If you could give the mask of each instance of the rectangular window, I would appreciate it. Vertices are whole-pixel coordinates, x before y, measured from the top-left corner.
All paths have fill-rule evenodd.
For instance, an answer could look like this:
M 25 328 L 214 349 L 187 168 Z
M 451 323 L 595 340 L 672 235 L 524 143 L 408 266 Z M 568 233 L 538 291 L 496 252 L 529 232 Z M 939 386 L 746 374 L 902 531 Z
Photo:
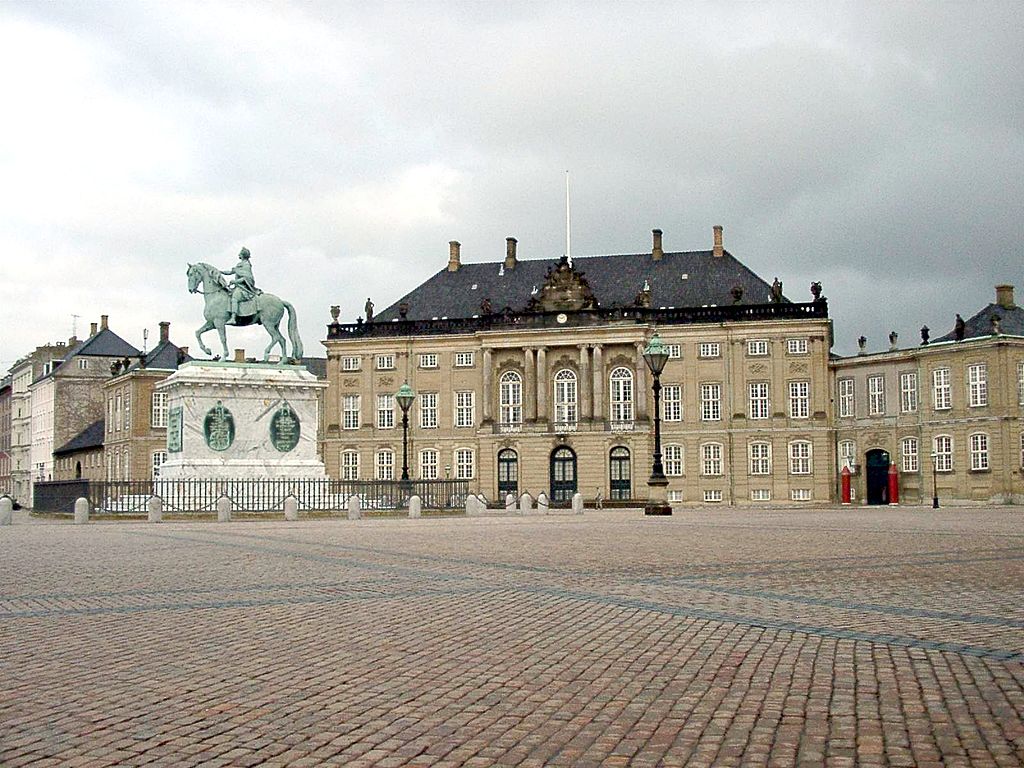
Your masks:
M 474 364 L 474 352 L 458 352 L 455 354 L 454 365 L 456 367 L 472 367 Z
M 683 501 L 683 494 L 682 490 L 669 490 L 668 495 L 668 501 L 672 503 L 679 503 Z
M 425 353 L 419 355 L 419 368 L 429 369 L 438 368 L 438 355 L 435 353 Z
M 810 501 L 812 497 L 810 489 L 791 489 L 791 501 Z
M 679 359 L 682 357 L 681 344 L 667 344 L 666 347 L 668 354 L 669 359 Z
M 752 443 L 748 446 L 749 470 L 751 475 L 771 475 L 771 444 L 763 442 L 757 443 Z
M 805 381 L 793 381 L 789 383 L 789 396 L 790 418 L 809 418 L 809 382 Z
M 702 466 L 701 474 L 708 476 L 717 476 L 722 475 L 722 445 L 717 443 L 706 443 L 701 446 Z
M 1017 373 L 1018 401 L 1018 405 L 1024 405 L 1024 361 L 1017 363 Z
M 389 429 L 395 427 L 394 402 L 394 396 L 391 394 L 379 394 L 377 397 L 377 427 L 381 429 Z
M 903 473 L 917 473 L 919 470 L 919 454 L 918 439 L 912 438 L 904 438 L 901 442 L 901 468 Z
M 670 384 L 664 386 L 661 393 L 662 411 L 662 418 L 666 421 L 677 422 L 682 421 L 682 386 L 678 384 Z
M 168 453 L 165 451 L 157 451 L 152 453 L 151 459 L 152 473 L 153 478 L 159 477 L 161 466 L 166 462 Z
M 473 427 L 475 424 L 475 392 L 471 391 L 461 391 L 455 393 L 456 402 L 455 427 Z
M 982 407 L 987 405 L 987 365 L 983 363 L 968 366 L 969 407 Z
M 167 392 L 153 392 L 151 403 L 151 427 L 156 428 L 166 428 L 168 411 L 167 400 Z
M 426 429 L 433 429 L 438 428 L 438 393 L 421 393 L 419 396 L 420 418 L 420 427 Z
M 382 354 L 376 356 L 376 370 L 393 370 L 395 367 L 395 358 L 394 354 Z
M 952 443 L 952 437 L 948 436 L 936 436 L 934 439 L 934 453 L 933 457 L 935 472 L 951 472 L 953 468 Z
M 115 431 L 121 431 L 122 396 L 119 392 L 115 397 L 115 404 L 114 408 L 115 420 L 114 422 L 115 426 Z
M 808 340 L 804 338 L 798 339 L 787 339 L 787 354 L 808 354 Z
M 717 383 L 707 383 L 701 385 L 701 421 L 717 421 L 721 419 L 721 385 Z
M 78 368 L 81 370 L 88 370 L 88 360 L 85 358 L 78 358 Z
M 712 490 L 711 489 L 703 491 L 703 498 L 705 503 L 719 503 L 723 501 L 723 494 L 721 490 Z
M 913 413 L 918 411 L 918 376 L 916 372 L 905 372 L 900 375 L 900 409 L 902 413 Z
M 869 405 L 869 415 L 874 416 L 881 416 L 885 414 L 885 380 L 883 375 L 875 375 L 867 377 Z
M 767 489 L 751 489 L 751 501 L 771 501 L 771 491 Z
M 794 441 L 789 445 L 790 461 L 790 473 L 796 475 L 802 475 L 811 474 L 811 466 L 812 468 L 811 455 L 812 448 L 810 442 L 806 441 Z
M 470 449 L 458 449 L 455 453 L 455 457 L 456 479 L 463 480 L 471 480 L 474 476 L 474 452 Z
M 360 395 L 355 394 L 351 395 L 344 395 L 342 399 L 342 427 L 346 430 L 354 430 L 360 428 Z
M 420 479 L 427 480 L 434 480 L 438 479 L 438 451 L 433 449 L 427 449 L 420 452 Z
M 754 382 L 748 384 L 749 396 L 749 405 L 748 410 L 750 419 L 766 419 L 770 418 L 769 386 L 768 382 Z
M 938 368 L 933 371 L 933 404 L 935 410 L 945 410 L 952 408 L 951 397 L 950 370 L 947 368 Z
M 989 467 L 988 435 L 983 433 L 975 433 L 970 436 L 970 458 L 972 471 L 987 471 Z
M 393 451 L 387 450 L 377 451 L 376 458 L 376 479 L 381 480 L 394 480 L 394 455 Z
M 715 358 L 720 357 L 720 344 L 717 342 L 708 342 L 704 343 L 699 343 L 698 352 L 700 358 Z
M 359 479 L 359 455 L 357 451 L 351 450 L 345 450 L 341 455 L 342 480 L 352 481 Z
M 747 345 L 747 352 L 748 356 L 767 356 L 769 353 L 769 344 L 767 339 L 758 339 L 756 340 L 748 340 Z
M 125 413 L 124 418 L 124 427 L 126 430 L 130 430 L 132 425 L 131 398 L 130 393 L 125 393 L 124 400 L 124 409 Z
M 854 399 L 854 380 L 850 378 L 838 379 L 839 417 L 853 417 L 855 404 Z
M 683 448 L 679 445 L 665 445 L 663 453 L 663 465 L 666 476 L 683 476 Z
M 839 441 L 838 447 L 839 469 L 841 472 L 844 467 L 853 471 L 856 460 L 856 446 L 854 441 L 850 440 Z
M 342 371 L 359 371 L 361 367 L 360 362 L 361 358 L 357 356 L 347 356 L 342 358 Z

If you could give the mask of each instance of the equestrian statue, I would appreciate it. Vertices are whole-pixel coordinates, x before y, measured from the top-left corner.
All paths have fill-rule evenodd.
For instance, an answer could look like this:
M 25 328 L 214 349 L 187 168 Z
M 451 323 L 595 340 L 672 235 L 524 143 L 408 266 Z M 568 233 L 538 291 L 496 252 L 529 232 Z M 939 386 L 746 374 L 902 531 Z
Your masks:
M 240 327 L 256 324 L 262 324 L 272 339 L 265 351 L 263 361 L 267 362 L 274 347 L 280 345 L 282 361 L 288 359 L 286 342 L 278 327 L 287 309 L 288 314 L 288 335 L 292 345 L 292 361 L 301 362 L 303 350 L 297 327 L 297 316 L 294 308 L 290 303 L 257 288 L 250 263 L 251 255 L 248 249 L 243 247 L 239 255 L 239 263 L 232 269 L 222 270 L 205 263 L 189 264 L 187 273 L 189 293 L 203 293 L 205 301 L 204 315 L 206 322 L 195 333 L 200 348 L 208 355 L 213 353 L 202 341 L 202 335 L 215 327 L 222 343 L 223 359 L 229 358 L 225 330 L 228 325 Z M 227 284 L 222 275 L 233 275 L 232 281 Z

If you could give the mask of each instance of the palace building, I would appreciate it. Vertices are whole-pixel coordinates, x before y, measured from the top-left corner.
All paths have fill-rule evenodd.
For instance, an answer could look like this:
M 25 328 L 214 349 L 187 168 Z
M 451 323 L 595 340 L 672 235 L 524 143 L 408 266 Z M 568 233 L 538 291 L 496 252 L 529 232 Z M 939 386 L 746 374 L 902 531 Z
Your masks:
M 792 302 L 723 248 L 721 227 L 715 227 L 711 250 L 665 252 L 660 230 L 654 230 L 652 248 L 644 253 L 541 260 L 520 260 L 515 239 L 508 237 L 503 260 L 463 264 L 460 243 L 450 242 L 447 266 L 376 316 L 345 325 L 335 321 L 327 328 L 327 388 L 323 413 L 322 450 L 329 475 L 344 479 L 396 479 L 401 476 L 403 455 L 402 413 L 394 395 L 404 383 L 416 393 L 408 413 L 407 460 L 411 479 L 461 478 L 491 499 L 527 492 L 565 502 L 578 490 L 588 499 L 647 499 L 653 448 L 652 376 L 641 355 L 656 331 L 671 356 L 661 376 L 662 448 L 669 500 L 672 504 L 825 502 L 835 499 L 835 447 L 832 430 L 829 369 L 831 330 L 827 304 L 815 283 L 809 302 Z

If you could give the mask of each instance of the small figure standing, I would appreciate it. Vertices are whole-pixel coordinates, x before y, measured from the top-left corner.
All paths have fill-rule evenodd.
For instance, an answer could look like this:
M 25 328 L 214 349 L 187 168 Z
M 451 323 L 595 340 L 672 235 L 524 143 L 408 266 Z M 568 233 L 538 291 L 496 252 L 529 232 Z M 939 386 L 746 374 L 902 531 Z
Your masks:
M 781 303 L 783 298 L 783 285 L 776 275 L 771 288 L 771 298 L 773 303 Z
M 962 341 L 965 336 L 965 322 L 959 313 L 957 312 L 954 329 L 954 336 L 956 341 Z
M 822 289 L 822 285 L 820 281 L 815 281 L 810 283 L 810 290 L 814 301 L 816 302 L 821 299 Z
M 240 303 L 253 297 L 257 294 L 255 282 L 250 262 L 250 251 L 243 246 L 239 254 L 239 263 L 231 270 L 221 270 L 221 274 L 235 276 L 228 286 L 232 290 L 231 297 L 231 315 L 228 321 L 229 324 L 236 324 L 238 319 L 238 312 Z
M 595 500 L 595 509 L 603 509 L 603 495 L 602 491 L 599 486 L 596 491 Z
M 366 317 L 366 322 L 372 322 L 374 315 L 374 304 L 368 296 L 364 309 Z

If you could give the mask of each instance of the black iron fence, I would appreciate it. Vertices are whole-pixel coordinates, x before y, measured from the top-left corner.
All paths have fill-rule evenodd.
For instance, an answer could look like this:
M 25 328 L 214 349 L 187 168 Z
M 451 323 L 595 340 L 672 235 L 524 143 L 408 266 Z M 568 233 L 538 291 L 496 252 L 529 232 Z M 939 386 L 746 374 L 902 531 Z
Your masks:
M 463 508 L 469 491 L 468 480 L 348 481 L 322 478 L 158 479 L 136 481 L 95 481 L 83 480 L 36 483 L 34 487 L 34 511 L 73 513 L 76 498 L 87 498 L 92 513 L 109 514 L 145 514 L 150 497 L 160 496 L 165 512 L 198 513 L 214 512 L 219 498 L 225 496 L 231 500 L 233 509 L 242 512 L 283 512 L 285 499 L 291 495 L 297 499 L 299 511 L 332 512 L 346 510 L 350 496 L 358 496 L 363 510 L 394 510 L 404 508 L 412 495 L 420 496 L 423 509 L 438 510 Z

